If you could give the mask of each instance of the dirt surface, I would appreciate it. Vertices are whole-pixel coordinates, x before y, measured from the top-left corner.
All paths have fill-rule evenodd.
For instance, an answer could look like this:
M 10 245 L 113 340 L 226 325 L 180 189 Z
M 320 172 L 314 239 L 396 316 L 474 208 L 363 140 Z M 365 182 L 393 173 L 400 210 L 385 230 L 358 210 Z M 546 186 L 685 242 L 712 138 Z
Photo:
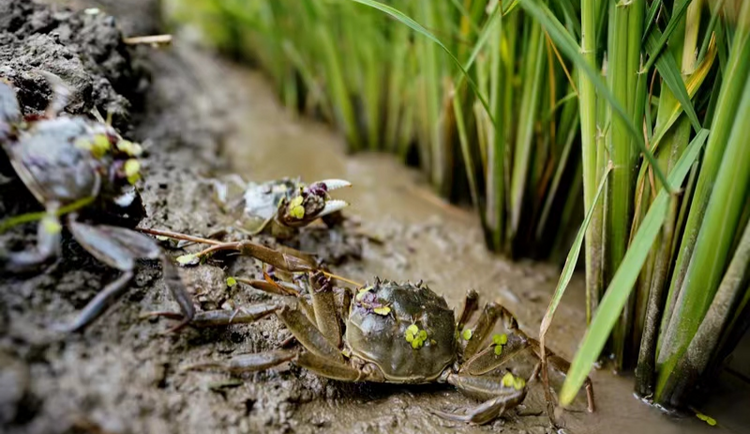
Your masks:
M 337 265 L 333 271 L 361 282 L 377 276 L 400 280 L 422 280 L 457 307 L 467 289 L 476 288 L 484 299 L 498 299 L 518 316 L 522 328 L 534 336 L 559 272 L 555 266 L 526 263 L 514 264 L 486 253 L 474 214 L 446 205 L 429 192 L 420 175 L 381 155 L 344 156 L 342 140 L 325 126 L 294 118 L 280 107 L 263 76 L 229 63 L 179 37 L 171 48 L 123 47 L 117 29 L 129 36 L 157 33 L 160 29 L 157 1 L 72 1 L 78 12 L 38 6 L 24 0 L 0 0 L 0 76 L 12 81 L 27 112 L 42 110 L 50 90 L 34 74 L 35 68 L 49 68 L 74 86 L 78 97 L 67 108 L 71 113 L 111 112 L 124 136 L 143 142 L 146 152 L 142 195 L 148 214 L 140 226 L 178 231 L 204 236 L 226 228 L 224 217 L 212 200 L 207 178 L 231 172 L 256 181 L 299 175 L 306 181 L 335 177 L 350 179 L 356 187 L 339 195 L 352 203 L 347 227 L 329 232 L 313 227 L 289 243 Z M 142 313 L 178 309 L 162 282 L 158 263 L 142 262 L 130 293 L 81 335 L 62 336 L 51 331 L 51 326 L 68 321 L 117 273 L 98 263 L 72 241 L 68 241 L 62 259 L 32 275 L 0 277 L 0 431 L 11 433 L 49 433 L 366 432 L 467 432 L 550 433 L 537 392 L 522 407 L 488 426 L 478 427 L 441 420 L 428 411 L 477 404 L 446 386 L 356 385 L 324 380 L 294 366 L 237 378 L 221 373 L 182 371 L 184 365 L 277 348 L 289 335 L 274 317 L 249 325 L 161 335 L 172 324 L 166 320 L 142 320 Z M 635 423 L 640 433 L 717 432 L 694 418 L 671 419 L 631 398 L 632 382 L 603 370 L 593 373 L 599 411 L 593 415 L 574 411 L 563 416 L 569 433 L 631 432 Z M 269 296 L 243 286 L 227 287 L 226 276 L 261 277 L 258 263 L 242 257 L 181 270 L 199 309 L 214 309 L 266 300 Z M 562 305 L 549 339 L 551 348 L 565 357 L 571 357 L 583 332 L 581 281 L 574 280 L 570 298 Z M 747 403 L 747 391 L 730 385 L 719 391 L 730 397 L 730 405 L 704 409 L 722 423 L 725 432 L 740 432 L 750 424 L 731 409 Z M 17 181 L 0 185 L 1 213 L 13 215 L 36 208 Z M 28 224 L 3 235 L 0 240 L 17 249 L 33 243 L 35 228 Z M 100 14 L 84 14 L 81 9 L 100 6 Z

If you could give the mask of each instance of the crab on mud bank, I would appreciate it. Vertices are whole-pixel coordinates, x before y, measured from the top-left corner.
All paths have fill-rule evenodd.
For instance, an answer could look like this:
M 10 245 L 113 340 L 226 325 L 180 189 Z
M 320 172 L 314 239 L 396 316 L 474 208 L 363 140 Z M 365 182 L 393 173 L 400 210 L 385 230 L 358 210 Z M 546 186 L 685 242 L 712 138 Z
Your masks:
M 40 71 L 51 84 L 54 96 L 43 116 L 23 116 L 14 92 L 10 85 L 0 79 L 0 143 L 17 175 L 45 210 L 38 226 L 37 246 L 31 250 L 10 252 L 0 245 L 0 267 L 11 272 L 22 272 L 32 269 L 59 254 L 63 228 L 59 216 L 66 214 L 67 229 L 83 248 L 100 261 L 121 271 L 122 275 L 102 289 L 70 325 L 63 328 L 67 331 L 77 331 L 89 324 L 106 310 L 127 288 L 134 275 L 136 259 L 162 259 L 165 281 L 180 305 L 186 318 L 193 318 L 193 309 L 175 266 L 162 252 L 157 243 L 151 238 L 122 226 L 97 224 L 108 217 L 120 222 L 134 221 L 133 225 L 138 223 L 144 212 L 139 195 L 133 184 L 140 178 L 140 164 L 137 158 L 141 151 L 140 146 L 125 140 L 110 126 L 102 122 L 59 114 L 66 104 L 69 91 L 58 76 Z
M 282 285 L 272 280 L 245 282 L 258 289 L 285 296 L 277 302 L 254 304 L 234 311 L 228 310 L 198 312 L 190 324 L 196 327 L 213 326 L 252 322 L 274 313 L 303 347 L 300 351 L 280 350 L 239 356 L 223 361 L 192 365 L 191 369 L 216 368 L 233 372 L 261 371 L 289 361 L 323 377 L 342 381 L 408 384 L 447 383 L 483 403 L 461 412 L 432 411 L 443 418 L 478 424 L 488 423 L 523 402 L 527 394 L 528 384 L 539 377 L 541 364 L 541 344 L 520 330 L 516 319 L 508 310 L 494 302 L 487 303 L 472 328 L 463 328 L 478 309 L 478 294 L 474 291 L 468 291 L 462 310 L 456 317 L 443 298 L 422 283 L 400 283 L 376 279 L 373 285 L 366 285 L 354 291 L 345 290 L 339 308 L 329 274 L 315 268 L 314 264 L 283 254 L 266 262 L 287 271 L 302 271 L 308 274 L 307 291 L 288 283 Z M 570 363 L 546 350 L 548 366 L 557 374 L 564 376 Z M 586 391 L 589 412 L 594 410 L 592 383 L 587 378 Z M 185 320 L 181 314 L 155 311 L 156 315 Z M 491 335 L 499 319 L 504 327 L 504 333 Z
M 347 207 L 348 203 L 342 200 L 332 199 L 328 192 L 342 188 L 352 186 L 348 181 L 337 179 L 318 181 L 307 185 L 298 180 L 286 178 L 259 183 L 246 183 L 236 175 L 228 178 L 226 182 L 214 181 L 217 199 L 226 210 L 239 211 L 238 225 L 242 231 L 250 235 L 266 232 L 279 239 L 289 238 L 300 228 L 308 225 L 320 217 L 328 224 L 336 222 L 341 210 Z

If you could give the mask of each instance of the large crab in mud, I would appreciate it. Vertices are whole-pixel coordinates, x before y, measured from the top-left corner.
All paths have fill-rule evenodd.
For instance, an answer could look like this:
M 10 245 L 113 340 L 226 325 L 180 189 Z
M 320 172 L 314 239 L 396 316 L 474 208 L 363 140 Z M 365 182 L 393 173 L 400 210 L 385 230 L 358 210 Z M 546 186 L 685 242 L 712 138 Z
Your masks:
M 480 405 L 460 412 L 432 411 L 443 418 L 479 424 L 490 422 L 524 401 L 529 383 L 539 378 L 541 363 L 541 344 L 521 331 L 514 316 L 495 301 L 487 303 L 472 328 L 464 328 L 478 308 L 478 294 L 469 290 L 459 315 L 455 316 L 444 299 L 422 283 L 400 283 L 376 279 L 372 285 L 361 286 L 353 291 L 345 289 L 338 303 L 330 274 L 316 266 L 312 261 L 269 250 L 264 255 L 251 252 L 256 257 L 284 271 L 304 272 L 308 275 L 306 291 L 298 285 L 276 281 L 266 276 L 266 280 L 244 281 L 257 289 L 283 296 L 276 301 L 249 305 L 235 311 L 227 310 L 197 312 L 191 324 L 196 327 L 214 326 L 252 322 L 274 313 L 302 346 L 300 351 L 281 350 L 237 356 L 228 360 L 195 365 L 190 368 L 216 368 L 232 372 L 261 371 L 289 361 L 323 377 L 342 381 L 410 384 L 439 383 L 451 384 L 469 396 L 484 401 Z M 548 367 L 560 378 L 569 370 L 569 362 L 546 350 Z M 589 412 L 594 410 L 592 383 L 586 379 L 586 395 Z M 155 311 L 156 315 L 185 320 L 181 314 Z M 501 333 L 492 333 L 500 319 L 504 328 Z
M 289 238 L 300 228 L 308 225 L 320 217 L 327 223 L 335 223 L 341 210 L 348 206 L 348 202 L 331 198 L 329 192 L 352 185 L 347 181 L 338 179 L 318 181 L 307 185 L 296 179 L 285 178 L 259 183 L 245 183 L 238 175 L 228 177 L 226 181 L 214 181 L 216 197 L 222 207 L 230 211 L 239 211 L 238 226 L 240 230 L 250 235 L 254 235 L 266 232 L 279 239 Z
M 67 116 L 60 113 L 65 106 L 69 91 L 60 78 L 49 73 L 40 72 L 50 83 L 54 96 L 44 115 L 23 117 L 14 92 L 10 85 L 0 79 L 0 144 L 7 155 L 14 171 L 44 209 L 43 216 L 38 225 L 37 247 L 24 251 L 9 252 L 0 245 L 0 264 L 6 271 L 19 272 L 30 270 L 59 254 L 63 228 L 59 216 L 67 214 L 65 221 L 68 230 L 83 248 L 100 261 L 121 271 L 122 275 L 102 289 L 65 330 L 72 331 L 80 330 L 102 314 L 124 291 L 133 277 L 136 259 L 162 259 L 165 280 L 173 294 L 179 300 L 185 317 L 192 317 L 193 311 L 175 266 L 164 256 L 156 242 L 149 237 L 119 225 L 97 224 L 97 219 L 118 214 L 118 222 L 141 219 L 143 210 L 139 195 L 134 186 L 139 177 L 140 164 L 137 158 L 141 151 L 140 146 L 125 140 L 108 124 L 78 116 Z

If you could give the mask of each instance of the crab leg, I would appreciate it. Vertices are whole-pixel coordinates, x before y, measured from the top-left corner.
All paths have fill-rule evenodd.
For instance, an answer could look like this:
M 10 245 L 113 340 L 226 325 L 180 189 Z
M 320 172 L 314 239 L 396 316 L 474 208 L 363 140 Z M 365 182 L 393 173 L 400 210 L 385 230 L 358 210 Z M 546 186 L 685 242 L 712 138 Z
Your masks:
M 286 306 L 276 313 L 276 314 L 298 341 L 307 349 L 311 352 L 317 355 L 343 364 L 344 360 L 338 348 L 333 345 L 317 328 L 297 306 L 292 307 Z
M 192 256 L 199 257 L 221 251 L 237 251 L 243 255 L 252 257 L 287 272 L 301 272 L 316 271 L 317 267 L 313 260 L 298 255 L 281 252 L 251 241 L 240 241 L 217 244 L 198 253 Z
M 62 226 L 56 213 L 57 209 L 56 203 L 47 207 L 46 214 L 39 223 L 37 227 L 37 244 L 34 250 L 10 253 L 6 253 L 0 250 L 0 263 L 3 263 L 5 268 L 12 272 L 20 272 L 28 270 L 45 262 L 59 251 L 60 247 L 61 235 Z
M 570 363 L 566 360 L 550 351 L 548 348 L 546 351 L 547 365 L 563 376 L 566 376 L 570 368 Z M 587 408 L 588 412 L 595 412 L 595 406 L 593 386 L 591 379 L 587 376 L 584 382 L 587 400 Z M 538 371 L 541 367 L 541 347 L 539 342 L 533 339 L 529 338 L 529 341 L 537 356 L 540 357 L 540 362 L 537 367 Z
M 479 297 L 476 291 L 472 289 L 467 292 L 461 312 L 458 318 L 457 324 L 457 328 L 460 332 L 478 308 L 478 303 Z
M 186 322 L 193 318 L 194 310 L 190 298 L 179 276 L 178 272 L 170 260 L 164 257 L 158 245 L 150 238 L 137 232 L 121 227 L 101 225 L 93 226 L 75 221 L 75 216 L 71 214 L 68 227 L 75 238 L 89 253 L 100 261 L 123 272 L 122 276 L 109 284 L 91 301 L 87 305 L 72 324 L 63 329 L 72 332 L 80 330 L 102 314 L 109 307 L 124 293 L 132 277 L 136 259 L 162 259 L 165 282 L 180 306 Z
M 294 363 L 299 366 L 307 369 L 324 377 L 341 381 L 352 381 L 350 382 L 362 381 L 365 376 L 364 373 L 342 362 L 337 361 L 327 357 L 322 357 L 310 352 L 305 351 L 298 356 Z
M 314 308 L 310 304 L 306 299 L 301 296 L 299 287 L 291 283 L 285 282 L 279 282 L 267 280 L 254 280 L 239 278 L 235 278 L 238 282 L 246 284 L 254 288 L 271 294 L 284 296 L 286 297 L 295 296 L 299 307 L 303 310 L 305 314 L 311 322 L 316 323 Z
M 476 377 L 457 375 L 448 375 L 448 382 L 469 396 L 482 397 L 487 400 L 481 404 L 462 413 L 455 413 L 432 409 L 431 412 L 445 419 L 481 425 L 490 422 L 503 414 L 509 408 L 515 407 L 525 398 L 527 391 L 525 384 L 520 384 L 518 388 L 506 385 L 503 378 L 493 377 Z
M 517 354 L 529 347 L 528 341 L 515 335 L 506 335 L 508 339 L 507 343 L 503 345 L 501 354 L 496 354 L 494 346 L 489 346 L 479 352 L 462 364 L 459 372 L 475 376 L 486 374 L 498 368 L 507 363 Z
M 502 312 L 502 307 L 498 304 L 494 302 L 488 302 L 485 306 L 478 319 L 474 329 L 473 333 L 464 350 L 464 357 L 468 359 L 472 357 L 480 348 L 494 327 Z
M 72 323 L 66 326 L 62 326 L 58 328 L 61 331 L 70 333 L 79 331 L 96 319 L 120 297 L 125 291 L 129 282 L 131 281 L 134 275 L 132 271 L 124 271 L 121 276 L 109 284 L 94 297 L 84 308 Z
M 314 312 L 318 328 L 323 335 L 337 348 L 341 346 L 341 330 L 339 317 L 336 306 L 334 297 L 333 286 L 330 279 L 321 272 L 318 272 L 309 276 Z
M 262 371 L 279 365 L 295 358 L 296 354 L 290 351 L 277 350 L 266 352 L 240 355 L 231 358 L 225 361 L 200 363 L 184 367 L 183 370 L 194 370 L 217 369 L 227 371 L 234 373 L 251 372 Z
M 277 311 L 280 307 L 276 304 L 262 303 L 258 303 L 232 310 L 223 309 L 219 310 L 206 311 L 196 312 L 192 320 L 188 325 L 198 328 L 221 326 L 225 326 L 235 324 L 245 324 L 254 322 L 267 316 Z M 177 320 L 184 320 L 185 316 L 178 312 L 162 311 L 146 313 L 145 317 L 159 316 Z

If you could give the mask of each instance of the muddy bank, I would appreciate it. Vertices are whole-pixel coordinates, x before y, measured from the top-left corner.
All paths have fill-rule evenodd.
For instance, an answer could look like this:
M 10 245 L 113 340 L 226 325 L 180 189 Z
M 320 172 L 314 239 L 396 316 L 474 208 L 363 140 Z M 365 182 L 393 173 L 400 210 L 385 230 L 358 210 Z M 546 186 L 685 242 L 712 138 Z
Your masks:
M 171 324 L 165 320 L 141 320 L 140 315 L 155 310 L 177 310 L 163 284 L 158 263 L 142 262 L 131 292 L 83 334 L 63 337 L 47 331 L 51 325 L 67 321 L 117 273 L 98 263 L 72 242 L 65 245 L 64 259 L 36 275 L 0 277 L 0 428 L 9 433 L 105 432 L 117 433 L 296 432 L 472 432 L 548 433 L 538 394 L 506 418 L 483 428 L 443 421 L 429 413 L 429 409 L 476 404 L 446 386 L 413 387 L 347 384 L 320 379 L 296 367 L 237 377 L 216 373 L 184 372 L 179 369 L 190 363 L 277 348 L 288 336 L 275 318 L 214 330 L 187 330 L 179 335 L 161 336 Z M 486 253 L 477 221 L 470 212 L 445 205 L 431 193 L 419 174 L 404 168 L 385 155 L 344 156 L 342 140 L 327 127 L 288 115 L 280 106 L 260 74 L 248 71 L 178 39 L 172 48 L 159 50 L 141 47 L 128 51 L 136 63 L 143 62 L 147 86 L 124 128 L 130 138 L 143 142 L 147 152 L 143 197 L 149 215 L 140 225 L 206 235 L 225 227 L 223 217 L 211 200 L 204 178 L 232 171 L 254 181 L 298 174 L 308 181 L 336 176 L 351 180 L 356 186 L 340 196 L 354 204 L 347 214 L 361 225 L 334 232 L 308 231 L 295 245 L 339 262 L 334 271 L 363 282 L 377 275 L 393 279 L 423 280 L 456 307 L 467 289 L 476 288 L 485 299 L 496 298 L 518 315 L 522 328 L 534 336 L 557 276 L 557 267 L 528 263 L 514 264 Z M 593 374 L 599 408 L 597 414 L 571 413 L 565 416 L 568 433 L 631 432 L 636 425 L 639 432 L 718 432 L 694 419 L 671 420 L 631 398 L 632 382 L 603 370 Z M 260 276 L 257 263 L 240 259 L 182 270 L 199 309 L 211 309 L 266 300 L 267 296 L 251 289 L 225 286 L 226 275 Z M 570 358 L 583 332 L 581 282 L 576 280 L 549 339 L 552 349 Z M 153 6 L 156 2 L 75 1 L 77 6 L 99 5 L 104 12 L 114 12 L 128 36 L 158 31 Z M 741 432 L 742 421 L 723 417 L 719 407 L 704 409 L 726 426 L 725 432 Z M 15 248 L 33 241 L 33 226 L 12 232 Z M 741 407 L 742 390 L 729 386 L 725 393 L 739 397 L 730 402 Z M 14 198 L 21 208 L 34 206 Z M 339 251 L 332 248 L 341 245 L 352 247 Z

